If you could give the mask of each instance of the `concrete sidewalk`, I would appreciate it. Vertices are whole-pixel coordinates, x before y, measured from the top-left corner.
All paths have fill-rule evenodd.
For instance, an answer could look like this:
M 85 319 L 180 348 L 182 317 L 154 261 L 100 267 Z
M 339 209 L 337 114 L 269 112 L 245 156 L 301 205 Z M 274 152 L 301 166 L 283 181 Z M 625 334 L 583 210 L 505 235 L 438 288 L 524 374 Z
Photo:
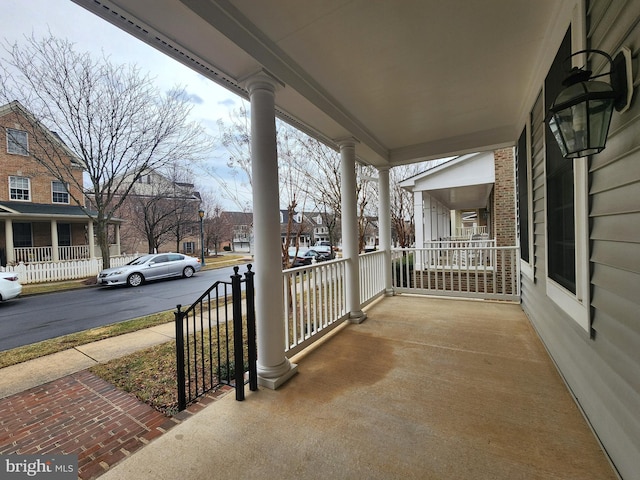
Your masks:
M 128 355 L 142 349 L 169 341 L 175 338 L 175 326 L 173 322 L 164 324 L 87 344 L 8 367 L 0 369 L 0 399 L 58 379 L 89 368 L 97 364 Z

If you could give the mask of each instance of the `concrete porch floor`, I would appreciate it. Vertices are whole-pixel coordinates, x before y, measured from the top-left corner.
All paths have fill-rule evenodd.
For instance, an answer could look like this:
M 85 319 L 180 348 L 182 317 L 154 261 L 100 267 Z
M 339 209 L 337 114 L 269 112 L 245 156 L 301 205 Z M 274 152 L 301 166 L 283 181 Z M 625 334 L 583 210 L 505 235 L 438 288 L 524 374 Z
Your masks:
M 360 325 L 347 324 L 317 347 L 296 357 L 300 373 L 277 391 L 248 392 L 245 402 L 236 402 L 232 394 L 209 406 L 103 474 L 100 479 L 248 479 L 253 478 L 410 479 L 613 479 L 617 477 L 519 305 L 406 296 L 381 299 L 367 310 L 368 319 Z

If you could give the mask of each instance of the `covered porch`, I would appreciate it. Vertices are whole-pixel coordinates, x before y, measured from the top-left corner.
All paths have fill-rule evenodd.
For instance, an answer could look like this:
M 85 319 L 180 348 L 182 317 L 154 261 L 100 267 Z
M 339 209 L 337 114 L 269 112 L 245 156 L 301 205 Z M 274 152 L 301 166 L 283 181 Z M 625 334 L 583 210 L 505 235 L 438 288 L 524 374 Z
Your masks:
M 255 253 L 258 369 L 262 390 L 243 406 L 232 406 L 218 417 L 203 419 L 190 431 L 171 433 L 145 467 L 178 476 L 167 451 L 181 450 L 190 470 L 246 465 L 252 477 L 292 466 L 290 477 L 309 476 L 322 468 L 346 478 L 359 467 L 363 477 L 383 477 L 390 467 L 411 463 L 414 478 L 451 470 L 446 478 L 607 478 L 589 463 L 600 456 L 579 442 L 578 428 L 556 427 L 568 409 L 581 408 L 621 473 L 631 478 L 637 472 L 640 392 L 637 387 L 638 354 L 637 293 L 638 268 L 627 259 L 638 258 L 637 205 L 637 177 L 627 183 L 627 165 L 637 165 L 637 108 L 625 117 L 616 116 L 616 144 L 599 159 L 564 163 L 544 122 L 548 106 L 561 90 L 561 62 L 570 54 L 591 45 L 613 53 L 623 45 L 637 45 L 640 1 L 630 0 L 610 8 L 609 2 L 573 0 L 470 2 L 411 1 L 399 8 L 397 2 L 337 1 L 333 2 L 285 1 L 276 7 L 267 1 L 165 0 L 150 3 L 145 0 L 74 1 L 246 99 L 250 104 Z M 415 262 L 421 252 L 402 254 L 398 273 L 392 260 L 389 173 L 396 166 L 479 152 L 503 150 L 513 153 L 517 145 L 521 204 L 516 213 L 514 194 L 504 215 L 490 211 L 494 233 L 509 225 L 511 235 L 482 250 L 522 247 L 522 254 L 494 264 L 461 254 L 466 262 L 430 262 L 434 273 L 420 274 Z M 293 125 L 340 152 L 342 259 L 318 277 L 299 275 L 292 285 L 312 287 L 291 294 L 302 300 L 290 333 L 286 278 L 282 284 L 280 245 L 276 117 Z M 562 383 L 537 385 L 535 371 L 506 370 L 506 365 L 540 366 L 525 348 L 511 350 L 515 336 L 509 334 L 482 350 L 485 340 L 436 348 L 438 335 L 422 337 L 416 325 L 409 325 L 410 335 L 380 339 L 374 329 L 374 310 L 364 310 L 370 298 L 402 292 L 402 288 L 441 289 L 484 290 L 488 279 L 495 285 L 517 285 L 499 295 L 518 296 L 578 401 L 575 407 Z M 357 163 L 377 168 L 380 247 L 376 257 L 358 256 L 356 177 Z M 324 370 L 295 350 L 330 309 L 316 310 L 319 291 L 333 302 L 335 318 L 353 323 L 312 355 L 338 344 Z M 467 326 L 464 316 L 447 306 L 454 338 L 483 338 Z M 499 359 L 504 384 L 496 384 L 479 368 Z M 397 307 L 389 321 L 395 327 L 407 323 L 404 309 Z M 354 331 L 368 343 L 363 353 L 347 342 Z M 422 402 L 434 392 L 428 407 L 409 399 L 409 387 Z M 400 357 L 415 353 L 415 364 L 398 366 Z M 424 458 L 443 460 L 443 466 L 433 468 Z M 474 304 L 475 323 L 486 304 Z M 124 462 L 121 478 L 138 462 Z M 445 418 L 430 418 L 437 404 Z M 229 426 L 240 412 L 250 418 Z M 494 397 L 511 400 L 497 409 Z M 431 308 L 425 304 L 418 313 L 426 318 Z M 499 281 L 490 269 L 505 269 Z M 379 305 L 406 299 L 384 298 Z M 595 72 L 607 68 L 594 60 Z M 237 455 L 221 447 L 237 446 Z M 465 352 L 472 362 L 459 363 Z M 514 168 L 505 173 L 515 182 Z M 553 468 L 542 460 L 557 459 Z
M 299 365 L 299 374 L 277 390 L 264 389 L 248 393 L 245 403 L 235 402 L 233 394 L 207 407 L 102 475 L 101 479 L 139 478 L 176 479 L 188 472 L 189 478 L 346 478 L 549 479 L 617 478 L 519 304 L 398 295 L 382 298 L 365 309 L 369 319 L 361 324 L 344 323 L 321 343 L 291 358 Z
M 69 205 L 54 205 L 12 202 L 3 202 L 0 206 L 0 262 L 2 266 L 89 259 L 101 257 L 100 247 L 96 244 L 94 236 L 94 223 L 80 207 Z M 110 245 L 110 256 L 120 256 L 120 219 L 115 219 L 110 223 L 112 243 Z

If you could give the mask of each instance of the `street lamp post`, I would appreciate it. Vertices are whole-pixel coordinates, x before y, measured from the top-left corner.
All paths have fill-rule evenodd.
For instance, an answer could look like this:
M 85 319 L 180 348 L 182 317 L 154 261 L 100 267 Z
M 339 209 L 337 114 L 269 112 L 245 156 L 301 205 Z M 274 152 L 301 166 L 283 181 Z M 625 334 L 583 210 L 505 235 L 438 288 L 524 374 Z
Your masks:
M 205 266 L 204 240 L 204 238 L 203 221 L 205 213 L 201 208 L 198 212 L 198 213 L 200 220 L 200 232 L 201 254 L 201 266 Z

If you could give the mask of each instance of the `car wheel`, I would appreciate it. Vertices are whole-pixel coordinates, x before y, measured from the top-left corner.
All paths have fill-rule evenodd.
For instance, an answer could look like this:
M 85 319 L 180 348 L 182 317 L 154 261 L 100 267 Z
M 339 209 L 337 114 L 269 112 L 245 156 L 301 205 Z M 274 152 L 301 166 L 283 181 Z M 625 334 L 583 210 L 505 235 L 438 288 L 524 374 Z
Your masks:
M 185 278 L 189 278 L 193 276 L 195 272 L 194 268 L 189 266 L 188 266 L 184 268 L 183 273 L 183 277 Z
M 144 277 L 139 273 L 131 273 L 127 279 L 127 284 L 131 287 L 136 287 L 140 285 L 144 282 Z

